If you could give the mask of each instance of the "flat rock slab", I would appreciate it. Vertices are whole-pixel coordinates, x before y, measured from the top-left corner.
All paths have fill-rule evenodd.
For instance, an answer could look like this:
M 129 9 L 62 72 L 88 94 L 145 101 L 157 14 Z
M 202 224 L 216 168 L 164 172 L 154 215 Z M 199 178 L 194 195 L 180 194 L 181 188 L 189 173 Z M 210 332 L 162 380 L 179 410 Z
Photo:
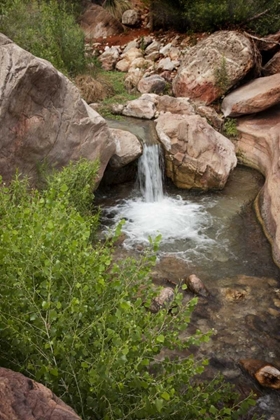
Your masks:
M 173 83 L 173 91 L 176 96 L 186 96 L 201 101 L 206 104 L 209 104 L 226 92 L 231 87 L 244 78 L 244 77 L 253 67 L 255 63 L 255 58 L 252 44 L 250 40 L 243 34 L 233 31 L 220 31 L 211 35 L 187 51 Z
M 222 111 L 225 116 L 233 117 L 260 112 L 280 102 L 280 73 L 273 75 L 256 79 L 237 89 L 225 97 L 222 103 Z

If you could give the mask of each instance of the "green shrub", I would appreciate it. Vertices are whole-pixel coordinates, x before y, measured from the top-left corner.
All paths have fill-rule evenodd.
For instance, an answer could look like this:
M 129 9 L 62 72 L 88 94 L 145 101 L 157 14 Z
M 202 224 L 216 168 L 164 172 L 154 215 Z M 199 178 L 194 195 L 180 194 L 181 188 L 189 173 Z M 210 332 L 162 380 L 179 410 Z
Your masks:
M 230 387 L 218 379 L 208 383 L 201 382 L 198 376 L 206 362 L 197 362 L 193 357 L 169 358 L 164 349 L 180 351 L 194 344 L 198 345 L 209 337 L 199 332 L 182 340 L 179 335 L 187 327 L 196 299 L 191 300 L 187 305 L 182 306 L 182 294 L 177 291 L 173 305 L 153 314 L 149 309 L 155 295 L 149 275 L 150 267 L 155 263 L 155 254 L 151 252 L 139 260 L 129 259 L 117 262 L 113 257 L 113 239 L 105 242 L 91 242 L 92 232 L 97 226 L 97 216 L 91 216 L 85 209 L 90 203 L 93 175 L 96 171 L 96 165 L 83 161 L 64 169 L 61 173 L 50 176 L 45 191 L 29 190 L 27 181 L 17 176 L 8 187 L 2 184 L 0 191 L 0 268 L 1 288 L 0 329 L 1 363 L 18 370 L 44 383 L 74 408 L 85 419 L 205 419 L 240 419 L 253 400 L 248 399 L 240 405 Z
M 86 65 L 84 51 L 84 34 L 75 22 L 74 16 L 63 1 L 59 2 L 55 0 L 8 0 L 7 4 L 2 7 L 2 15 L 0 21 L 0 31 L 9 37 L 16 43 L 36 56 L 43 58 L 49 61 L 59 70 L 70 75 L 75 75 L 84 70 Z
M 279 22 L 280 10 L 280 3 L 276 0 L 271 0 L 267 1 L 261 0 L 252 1 L 252 0 L 246 2 L 242 0 L 199 0 L 195 1 L 191 0 L 164 0 L 164 7 L 162 7 L 162 2 L 158 0 L 151 0 L 153 20 L 160 26 L 165 27 L 166 23 L 176 27 L 179 31 L 181 27 L 186 30 L 200 32 L 208 31 L 212 32 L 216 30 L 225 29 L 236 29 L 240 27 L 243 29 L 251 30 L 261 35 L 277 32 L 280 28 Z M 170 15 L 171 19 L 165 14 L 165 10 L 173 10 Z

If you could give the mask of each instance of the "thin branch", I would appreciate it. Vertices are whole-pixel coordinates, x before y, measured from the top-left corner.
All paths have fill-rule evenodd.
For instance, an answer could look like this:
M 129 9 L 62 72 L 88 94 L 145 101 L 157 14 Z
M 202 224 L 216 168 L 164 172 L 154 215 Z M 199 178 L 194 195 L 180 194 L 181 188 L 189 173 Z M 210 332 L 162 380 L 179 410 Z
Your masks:
M 273 8 L 269 8 L 265 10 L 264 11 L 257 14 L 249 18 L 241 23 L 241 25 L 245 24 L 254 20 L 256 20 L 268 13 Z
M 255 40 L 266 43 L 271 43 L 276 45 L 280 45 L 280 43 L 277 41 L 270 40 L 262 38 L 257 37 L 250 34 L 246 32 L 244 32 L 245 35 Z

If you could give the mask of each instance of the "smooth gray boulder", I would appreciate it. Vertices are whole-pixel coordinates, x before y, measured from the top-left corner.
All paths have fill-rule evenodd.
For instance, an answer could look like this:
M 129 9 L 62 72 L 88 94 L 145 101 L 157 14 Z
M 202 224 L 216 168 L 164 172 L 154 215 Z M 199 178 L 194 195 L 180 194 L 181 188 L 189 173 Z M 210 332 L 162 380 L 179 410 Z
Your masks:
M 100 161 L 99 177 L 101 178 L 108 162 L 115 151 L 115 145 L 105 120 L 82 99 L 78 90 L 64 75 L 59 72 L 48 62 L 32 55 L 18 46 L 5 36 L 0 34 L 0 162 L 0 173 L 5 181 L 10 181 L 16 170 L 36 180 L 38 173 L 38 167 L 42 163 L 59 168 L 65 165 L 70 161 L 76 161 L 81 158 Z

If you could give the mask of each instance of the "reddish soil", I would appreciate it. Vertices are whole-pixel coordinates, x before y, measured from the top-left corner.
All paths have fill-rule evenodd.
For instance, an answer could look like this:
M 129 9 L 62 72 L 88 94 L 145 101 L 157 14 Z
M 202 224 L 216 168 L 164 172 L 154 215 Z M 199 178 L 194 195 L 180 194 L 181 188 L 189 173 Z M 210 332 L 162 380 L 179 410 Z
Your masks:
M 146 36 L 150 34 L 150 29 L 146 28 L 139 28 L 137 29 L 127 29 L 121 34 L 104 38 L 98 38 L 93 41 L 101 44 L 101 46 L 109 45 L 107 46 L 122 46 L 135 39 L 139 37 Z

